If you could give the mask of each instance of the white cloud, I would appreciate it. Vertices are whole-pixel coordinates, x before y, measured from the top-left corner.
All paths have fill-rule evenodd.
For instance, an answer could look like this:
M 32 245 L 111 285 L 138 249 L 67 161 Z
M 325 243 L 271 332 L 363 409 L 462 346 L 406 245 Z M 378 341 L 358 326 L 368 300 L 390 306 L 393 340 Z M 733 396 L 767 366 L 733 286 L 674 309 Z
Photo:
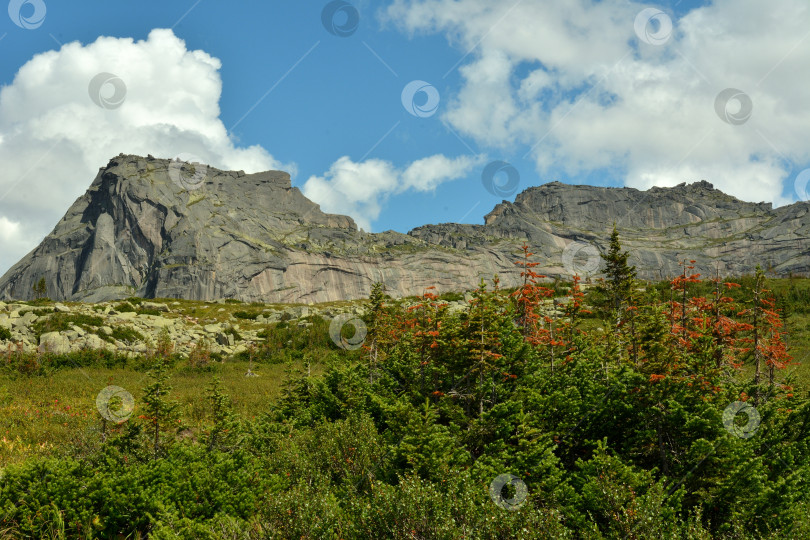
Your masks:
M 456 95 L 448 99 L 443 119 L 462 134 L 490 147 L 509 148 L 521 153 L 528 151 L 542 177 L 559 171 L 573 178 L 599 170 L 623 180 L 626 185 L 639 188 L 705 179 L 741 199 L 787 203 L 781 191 L 792 170 L 810 163 L 810 110 L 806 106 L 810 56 L 806 30 L 810 24 L 810 7 L 805 0 L 775 0 L 766 7 L 758 0 L 717 0 L 674 21 L 674 32 L 665 44 L 656 46 L 640 42 L 634 32 L 634 18 L 646 6 L 618 0 L 541 1 L 497 3 L 486 0 L 395 0 L 381 16 L 408 33 L 442 33 L 463 52 L 473 51 L 459 70 L 463 85 Z M 746 123 L 736 126 L 722 122 L 713 108 L 717 94 L 728 87 L 740 89 L 752 98 L 754 112 Z
M 154 30 L 141 42 L 126 38 L 101 37 L 91 44 L 67 43 L 59 50 L 37 54 L 19 70 L 12 83 L 0 89 L 0 161 L 4 166 L 0 184 L 0 274 L 36 245 L 65 212 L 69 203 L 84 193 L 100 166 L 120 152 L 168 158 L 191 153 L 215 167 L 255 172 L 271 169 L 294 171 L 294 166 L 281 164 L 260 146 L 235 147 L 220 119 L 219 100 L 222 88 L 219 60 L 202 51 L 188 51 L 184 42 L 168 30 Z M 116 75 L 126 86 L 125 100 L 119 108 L 104 109 L 93 102 L 87 88 L 96 75 L 104 72 Z M 115 89 L 109 84 L 102 87 L 102 97 L 111 98 Z
M 4 216 L 0 216 L 0 238 L 2 238 L 4 242 L 10 242 L 18 236 L 20 228 L 20 223 L 16 222 L 10 220 Z
M 402 171 L 389 162 L 377 159 L 355 162 L 346 156 L 340 158 L 321 176 L 311 176 L 302 187 L 303 194 L 320 205 L 324 212 L 349 215 L 354 218 L 359 227 L 366 231 L 371 231 L 371 222 L 377 219 L 388 196 L 411 190 L 423 192 L 435 190 L 441 183 L 463 177 L 483 161 L 483 156 L 462 156 L 452 159 L 440 154 L 415 161 Z
M 5 216 L 0 215 L 0 247 L 3 252 L 19 253 L 23 254 L 30 250 L 34 246 L 37 239 L 25 234 L 25 230 L 20 222 L 11 220 Z

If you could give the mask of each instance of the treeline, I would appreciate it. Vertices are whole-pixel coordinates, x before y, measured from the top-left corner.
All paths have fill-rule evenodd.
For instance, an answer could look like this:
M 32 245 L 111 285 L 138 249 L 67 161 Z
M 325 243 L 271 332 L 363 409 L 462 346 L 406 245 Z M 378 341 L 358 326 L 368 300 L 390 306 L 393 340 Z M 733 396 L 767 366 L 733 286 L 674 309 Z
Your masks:
M 526 246 L 519 262 L 524 284 L 509 293 L 482 281 L 465 310 L 454 311 L 430 289 L 409 308 L 387 297 L 381 285 L 375 285 L 364 317 L 331 325 L 329 342 L 306 339 L 293 342 L 284 327 L 268 333 L 267 340 L 298 346 L 304 363 L 312 359 L 305 344 L 331 345 L 334 361 L 323 377 L 311 377 L 306 369 L 290 372 L 281 399 L 254 421 L 235 416 L 219 383 L 214 380 L 206 392 L 212 408 L 209 430 L 180 437 L 166 364 L 158 357 L 137 415 L 120 424 L 106 422 L 92 452 L 8 467 L 0 480 L 0 508 L 6 533 L 12 537 L 85 537 L 221 538 L 810 538 L 810 408 L 806 389 L 795 388 L 785 369 L 791 365 L 780 308 L 761 271 L 747 284 L 698 275 L 686 260 L 681 274 L 664 288 L 639 283 L 615 232 L 604 261 L 604 280 L 586 294 L 575 276 L 566 302 L 555 301 Z

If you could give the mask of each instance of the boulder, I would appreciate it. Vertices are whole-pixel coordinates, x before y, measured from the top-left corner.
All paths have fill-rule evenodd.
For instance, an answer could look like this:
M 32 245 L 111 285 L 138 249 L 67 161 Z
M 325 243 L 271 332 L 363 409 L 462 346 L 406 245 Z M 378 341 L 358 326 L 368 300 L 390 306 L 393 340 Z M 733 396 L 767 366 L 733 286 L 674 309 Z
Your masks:
M 306 306 L 295 306 L 285 309 L 282 313 L 281 319 L 283 320 L 298 319 L 309 315 L 309 308 Z
M 85 336 L 73 344 L 73 347 L 77 349 L 90 349 L 94 350 L 99 349 L 110 349 L 114 348 L 111 343 L 105 341 L 95 334 L 86 334 Z
M 234 343 L 234 338 L 233 334 L 219 333 L 216 337 L 216 342 L 221 345 L 233 347 Z
M 141 309 L 151 310 L 155 310 L 161 312 L 170 312 L 170 308 L 166 304 L 162 303 L 148 302 L 141 302 Z
M 29 311 L 22 315 L 12 320 L 12 327 L 28 327 L 32 323 L 38 319 L 38 318 L 33 312 Z
M 71 345 L 69 339 L 64 335 L 58 332 L 49 332 L 40 336 L 39 351 L 42 353 L 65 354 L 71 351 Z
M 175 324 L 174 319 L 171 319 L 158 316 L 147 315 L 143 315 L 138 317 L 139 319 L 143 318 L 146 326 L 154 328 L 171 328 Z

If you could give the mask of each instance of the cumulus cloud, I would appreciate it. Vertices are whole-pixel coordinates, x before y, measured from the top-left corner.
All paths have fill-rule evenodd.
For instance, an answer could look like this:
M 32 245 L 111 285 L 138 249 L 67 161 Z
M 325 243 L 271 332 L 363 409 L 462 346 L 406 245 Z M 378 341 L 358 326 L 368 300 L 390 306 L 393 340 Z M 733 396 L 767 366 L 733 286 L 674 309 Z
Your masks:
M 0 215 L 0 251 L 4 252 L 24 254 L 32 248 L 38 239 L 30 234 L 27 234 L 20 222 L 14 221 Z
M 756 0 L 717 0 L 673 20 L 674 30 L 666 42 L 657 46 L 640 41 L 633 28 L 637 14 L 647 6 L 618 0 L 558 2 L 548 1 L 498 3 L 487 0 L 396 0 L 382 12 L 383 19 L 409 33 L 440 33 L 465 52 L 473 51 L 459 69 L 463 85 L 450 100 L 442 118 L 455 129 L 486 146 L 512 149 L 533 159 L 541 176 L 562 173 L 573 179 L 596 171 L 624 181 L 626 185 L 643 189 L 705 179 L 741 199 L 784 204 L 791 198 L 781 196 L 792 172 L 810 162 L 810 110 L 805 106 L 810 50 L 807 29 L 810 19 L 810 7 L 805 0 L 775 0 L 766 7 Z M 751 117 L 739 126 L 724 122 L 715 111 L 716 97 L 726 88 L 740 88 L 754 104 Z M 725 110 L 734 115 L 742 104 L 732 99 Z
M 259 145 L 242 148 L 234 145 L 220 119 L 219 100 L 222 88 L 219 60 L 202 51 L 192 51 L 170 30 L 151 31 L 147 40 L 101 37 L 91 44 L 67 43 L 59 49 L 36 55 L 18 71 L 12 83 L 0 89 L 0 161 L 5 166 L 0 181 L 0 274 L 36 245 L 65 212 L 69 203 L 84 193 L 99 167 L 120 152 L 169 158 L 184 155 L 193 155 L 218 168 L 255 172 L 271 169 L 282 169 L 294 172 L 294 166 L 281 164 Z M 91 92 L 90 84 L 99 73 L 108 73 L 116 78 L 103 77 L 97 92 Z
M 4 242 L 10 242 L 18 236 L 20 225 L 18 222 L 14 222 L 4 217 L 0 217 L 0 238 L 2 238 Z
M 322 176 L 311 176 L 302 187 L 303 194 L 320 205 L 324 212 L 350 215 L 354 218 L 359 227 L 366 231 L 371 231 L 371 223 L 378 218 L 386 199 L 391 195 L 395 195 L 410 190 L 426 192 L 435 190 L 441 183 L 463 177 L 485 160 L 483 156 L 462 156 L 452 159 L 440 154 L 412 162 L 404 169 L 399 169 L 389 162 L 377 159 L 372 159 L 361 162 L 354 162 L 347 155 L 336 160 Z

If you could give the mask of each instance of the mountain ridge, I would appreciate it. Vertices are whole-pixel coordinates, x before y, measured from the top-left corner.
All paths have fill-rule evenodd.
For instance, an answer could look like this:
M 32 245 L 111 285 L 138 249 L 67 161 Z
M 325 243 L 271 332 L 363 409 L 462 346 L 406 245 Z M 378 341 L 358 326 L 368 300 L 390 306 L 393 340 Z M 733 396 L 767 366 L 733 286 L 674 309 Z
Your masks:
M 484 217 L 484 224 L 426 224 L 407 232 L 365 233 L 350 217 L 325 213 L 291 184 L 290 175 L 280 170 L 250 174 L 177 161 L 121 154 L 101 168 L 85 194 L 78 198 L 46 238 L 0 278 L 0 299 L 33 299 L 33 284 L 45 277 L 48 295 L 55 300 L 103 301 L 133 296 L 213 300 L 221 298 L 268 302 L 319 302 L 366 297 L 374 281 L 382 281 L 393 296 L 419 295 L 431 285 L 443 291 L 469 289 L 498 273 L 503 287 L 520 283 L 519 269 L 514 265 L 521 244 L 527 242 L 535 253 L 539 273 L 563 278 L 575 273 L 593 277 L 614 222 L 641 278 L 660 279 L 679 273 L 678 260 L 697 260 L 697 272 L 724 275 L 750 273 L 758 263 L 780 274 L 810 274 L 810 203 L 802 202 L 773 209 L 772 204 L 744 202 L 716 189 L 707 181 L 646 190 L 572 185 L 556 182 L 530 187 L 517 195 L 514 202 L 501 201 Z

